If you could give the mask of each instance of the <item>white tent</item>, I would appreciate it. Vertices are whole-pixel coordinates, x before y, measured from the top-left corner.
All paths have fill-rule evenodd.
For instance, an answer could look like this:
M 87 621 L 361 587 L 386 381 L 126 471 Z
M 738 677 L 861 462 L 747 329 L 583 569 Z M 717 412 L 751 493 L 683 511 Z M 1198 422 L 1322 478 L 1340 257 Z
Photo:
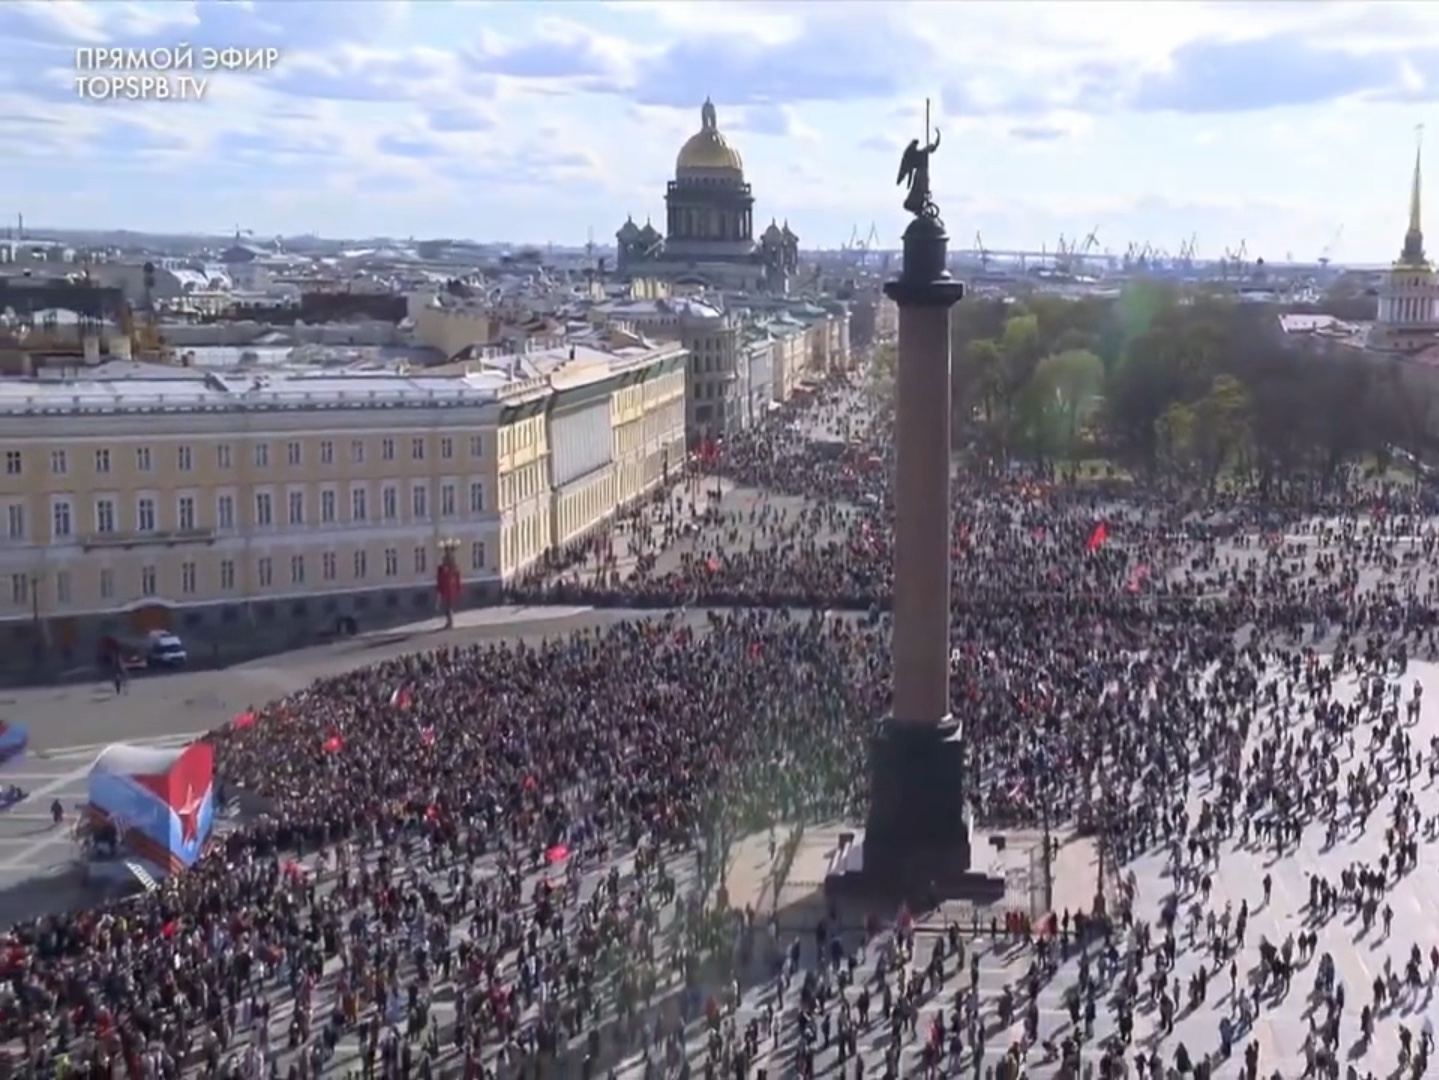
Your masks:
M 120 776 L 157 775 L 166 772 L 184 751 L 185 747 L 165 748 L 142 747 L 129 744 L 112 744 L 100 752 L 91 768 L 91 775 L 116 775 Z

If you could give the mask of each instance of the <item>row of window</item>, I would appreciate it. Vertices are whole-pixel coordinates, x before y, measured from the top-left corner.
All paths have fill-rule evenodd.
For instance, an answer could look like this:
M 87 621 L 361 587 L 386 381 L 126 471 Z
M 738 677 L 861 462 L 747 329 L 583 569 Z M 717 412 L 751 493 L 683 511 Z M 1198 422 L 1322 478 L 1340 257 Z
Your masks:
M 311 515 L 305 491 L 287 491 L 283 505 L 285 525 L 294 526 L 339 524 L 340 494 L 331 488 L 319 491 L 318 516 Z M 76 515 L 72 500 L 57 496 L 51 503 L 51 539 L 66 539 L 76 534 Z M 118 499 L 102 495 L 93 502 L 92 533 L 107 534 L 119 532 Z M 254 525 L 258 528 L 274 528 L 282 522 L 274 493 L 261 491 L 254 494 Z M 139 496 L 135 503 L 134 530 L 141 533 L 154 532 L 159 528 L 158 500 L 153 496 Z M 237 528 L 236 495 L 222 492 L 215 497 L 214 529 L 223 533 Z M 9 503 L 5 509 L 6 537 L 16 541 L 26 540 L 29 534 L 25 503 Z M 175 529 L 192 530 L 201 527 L 195 495 L 181 495 L 176 498 Z M 363 523 L 371 520 L 370 489 L 358 486 L 350 488 L 348 523 Z M 409 505 L 411 521 L 428 521 L 432 511 L 429 486 L 423 483 L 411 486 Z M 389 484 L 381 489 L 378 520 L 392 522 L 400 520 L 400 487 Z M 458 517 L 458 486 L 448 483 L 441 485 L 438 513 L 443 520 Z M 485 483 L 476 480 L 469 485 L 468 514 L 477 516 L 486 512 Z
M 69 570 L 59 569 L 45 578 L 29 573 L 10 574 L 10 600 L 14 606 L 24 608 L 39 607 L 42 582 L 52 582 L 54 603 L 60 607 L 74 602 L 72 576 Z M 180 596 L 191 597 L 201 594 L 200 568 L 194 561 L 182 561 L 178 569 Z M 275 561 L 269 556 L 261 556 L 255 562 L 255 588 L 272 589 L 282 582 L 277 577 Z M 161 597 L 159 569 L 151 564 L 139 568 L 138 593 L 140 597 Z M 236 560 L 224 559 L 218 562 L 218 579 L 212 592 L 233 593 L 238 585 Z M 310 564 L 304 554 L 295 554 L 288 558 L 288 586 L 303 587 L 309 583 Z M 115 568 L 104 567 L 99 570 L 98 591 L 100 601 L 113 601 L 120 597 Z M 334 582 L 338 580 L 340 560 L 336 552 L 322 552 L 319 558 L 319 581 Z M 402 557 L 398 548 L 387 547 L 382 552 L 382 573 L 385 578 L 400 577 Z M 429 574 L 433 555 L 427 546 L 415 546 L 412 552 L 411 566 L 414 576 Z M 351 580 L 358 583 L 367 580 L 369 573 L 368 553 L 363 549 L 351 553 Z M 482 540 L 470 544 L 470 570 L 479 573 L 486 569 L 486 547 Z
M 99 447 L 93 450 L 93 471 L 98 474 L 112 473 L 119 452 L 109 447 Z M 68 475 L 71 465 L 71 452 L 61 448 L 49 450 L 50 474 L 58 476 Z M 195 469 L 195 448 L 188 445 L 174 446 L 176 470 L 189 473 Z M 135 470 L 144 473 L 154 471 L 156 455 L 151 446 L 134 447 Z M 22 476 L 25 471 L 25 451 L 8 449 L 5 454 L 6 475 Z M 234 466 L 234 447 L 227 442 L 213 446 L 216 467 L 222 471 Z M 304 465 L 304 442 L 292 440 L 284 444 L 286 464 L 296 468 Z M 269 468 L 271 464 L 271 443 L 257 442 L 250 447 L 255 468 Z M 331 439 L 319 442 L 319 464 L 332 465 L 336 463 L 336 445 Z M 424 461 L 426 456 L 427 436 L 413 436 L 410 441 L 410 461 Z M 364 464 L 367 443 L 362 439 L 352 439 L 349 445 L 349 463 Z M 380 442 L 380 456 L 383 461 L 398 460 L 397 439 L 385 436 Z M 454 439 L 446 436 L 439 438 L 439 455 L 442 460 L 453 460 L 455 456 Z M 483 458 L 483 436 L 473 434 L 468 440 L 471 459 Z

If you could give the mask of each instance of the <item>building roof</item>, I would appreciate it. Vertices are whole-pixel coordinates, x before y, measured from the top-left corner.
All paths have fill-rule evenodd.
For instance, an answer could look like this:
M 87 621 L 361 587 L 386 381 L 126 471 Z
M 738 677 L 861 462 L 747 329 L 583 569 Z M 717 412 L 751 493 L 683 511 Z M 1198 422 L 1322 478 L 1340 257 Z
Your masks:
M 198 271 L 187 269 L 175 269 L 168 271 L 182 290 L 196 291 L 207 290 L 210 286 L 210 280 L 206 275 Z
M 1278 316 L 1281 333 L 1290 338 L 1311 337 L 1325 339 L 1341 344 L 1363 346 L 1367 343 L 1372 324 L 1347 322 L 1331 315 L 1314 313 L 1283 313 Z
M 687 173 L 697 171 L 703 174 L 718 171 L 736 174 L 737 179 L 743 179 L 743 163 L 739 152 L 729 144 L 718 128 L 715 109 L 708 97 L 701 109 L 701 128 L 684 143 L 676 159 L 676 179 L 683 179 Z
M 602 349 L 576 342 L 556 348 L 532 350 L 523 354 L 453 362 L 434 369 L 430 373 L 451 377 L 458 375 L 477 377 L 490 374 L 523 379 L 545 379 L 556 389 L 569 388 L 603 378 L 682 351 L 677 345 L 647 343 Z
M 112 373 L 103 364 L 94 371 L 78 377 L 0 379 L 0 415 L 105 414 L 136 412 L 209 412 L 243 409 L 265 410 L 450 406 L 477 406 L 493 401 L 514 379 L 499 371 L 460 378 L 362 373 L 275 373 L 233 374 L 177 369 L 166 378 L 153 374 L 153 370 L 135 372 L 129 364 Z
M 677 317 L 696 319 L 720 319 L 723 313 L 715 306 L 690 297 L 669 297 L 653 300 L 623 298 L 599 303 L 593 307 L 595 311 L 605 316 L 618 319 L 637 319 Z

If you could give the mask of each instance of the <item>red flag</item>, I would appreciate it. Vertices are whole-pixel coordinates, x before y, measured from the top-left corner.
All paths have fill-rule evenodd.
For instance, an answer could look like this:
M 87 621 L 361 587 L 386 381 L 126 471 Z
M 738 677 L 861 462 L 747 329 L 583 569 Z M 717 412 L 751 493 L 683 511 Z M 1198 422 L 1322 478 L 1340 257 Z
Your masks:
M 569 850 L 566 844 L 557 844 L 547 849 L 545 853 L 546 862 L 551 865 L 559 863 L 565 860 L 569 855 Z
M 178 929 L 177 921 L 172 919 L 163 925 L 161 932 L 162 936 L 169 938 L 173 937 L 176 933 Z
M 236 715 L 232 722 L 234 728 L 243 730 L 254 726 L 257 718 L 253 711 L 246 711 Z
M 537 787 L 537 782 L 535 776 L 527 776 L 524 780 L 522 785 L 525 791 L 534 791 Z
M 1142 584 L 1149 575 L 1149 568 L 1147 564 L 1140 564 L 1135 569 L 1126 583 L 1125 588 L 1127 592 L 1134 593 L 1139 592 Z
M 343 739 L 338 735 L 331 735 L 326 739 L 322 745 L 323 750 L 327 753 L 331 754 L 339 752 L 343 746 Z
M 1091 553 L 1097 550 L 1104 545 L 1108 538 L 1108 533 L 1107 524 L 1102 521 L 1095 526 L 1086 543 L 1086 550 Z
M 411 702 L 411 697 L 407 688 L 399 685 L 392 693 L 389 700 L 391 705 L 402 710 L 408 708 Z

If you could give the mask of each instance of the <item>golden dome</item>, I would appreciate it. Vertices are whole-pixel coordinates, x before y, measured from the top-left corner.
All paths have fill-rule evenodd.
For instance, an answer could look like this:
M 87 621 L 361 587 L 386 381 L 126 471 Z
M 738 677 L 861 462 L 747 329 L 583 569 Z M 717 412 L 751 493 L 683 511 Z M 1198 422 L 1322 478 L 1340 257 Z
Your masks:
M 689 170 L 724 170 L 743 173 L 743 163 L 739 152 L 729 144 L 718 128 L 716 114 L 713 104 L 707 98 L 701 110 L 701 129 L 687 140 L 677 156 L 676 165 L 677 175 Z

